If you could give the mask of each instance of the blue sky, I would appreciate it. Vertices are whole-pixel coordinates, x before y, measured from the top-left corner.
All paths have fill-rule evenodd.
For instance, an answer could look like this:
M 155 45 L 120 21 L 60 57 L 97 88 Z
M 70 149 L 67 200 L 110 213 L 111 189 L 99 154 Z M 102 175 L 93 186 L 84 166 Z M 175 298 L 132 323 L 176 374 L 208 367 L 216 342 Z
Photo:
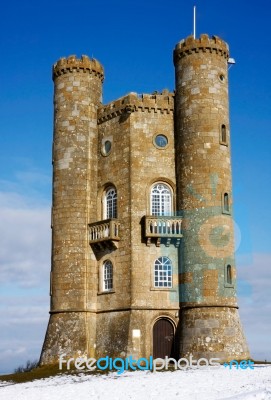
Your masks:
M 268 30 L 271 18 L 271 6 L 268 0 L 248 1 L 229 0 L 225 2 L 210 0 L 202 1 L 178 0 L 159 1 L 149 0 L 130 2 L 119 0 L 35 1 L 27 0 L 23 2 L 17 0 L 2 4 L 0 20 L 1 50 L 2 56 L 0 82 L 0 132 L 1 136 L 0 157 L 0 308 L 2 316 L 0 323 L 0 373 L 11 370 L 28 359 L 38 358 L 45 332 L 49 308 L 50 234 L 52 113 L 52 94 L 51 65 L 62 56 L 87 54 L 98 59 L 105 67 L 104 98 L 105 104 L 131 91 L 149 93 L 155 90 L 174 89 L 173 48 L 178 41 L 192 33 L 193 5 L 197 4 L 197 34 L 205 33 L 218 35 L 229 43 L 232 56 L 237 64 L 230 69 L 230 101 L 235 217 L 241 242 L 236 254 L 239 271 L 239 294 L 240 312 L 252 354 L 256 358 L 271 358 L 271 312 L 269 289 L 271 280 L 270 199 L 271 110 L 270 49 Z

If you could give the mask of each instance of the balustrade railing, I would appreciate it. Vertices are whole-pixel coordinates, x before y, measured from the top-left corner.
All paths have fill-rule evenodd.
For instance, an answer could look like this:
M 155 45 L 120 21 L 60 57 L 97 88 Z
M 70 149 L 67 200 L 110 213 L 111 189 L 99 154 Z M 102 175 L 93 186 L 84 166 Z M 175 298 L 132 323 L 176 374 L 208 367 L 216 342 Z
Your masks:
M 89 239 L 90 243 L 96 243 L 109 240 L 114 241 L 118 241 L 120 240 L 119 235 L 119 228 L 120 224 L 118 220 L 116 219 L 109 219 L 101 221 L 89 224 Z

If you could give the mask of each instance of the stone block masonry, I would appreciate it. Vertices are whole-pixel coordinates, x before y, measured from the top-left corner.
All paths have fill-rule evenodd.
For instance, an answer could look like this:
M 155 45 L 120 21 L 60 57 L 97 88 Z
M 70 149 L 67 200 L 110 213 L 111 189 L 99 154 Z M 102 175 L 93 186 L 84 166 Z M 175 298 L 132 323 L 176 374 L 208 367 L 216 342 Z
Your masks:
M 236 294 L 236 269 L 234 255 L 233 213 L 228 102 L 228 46 L 221 38 L 202 35 L 197 39 L 189 37 L 177 44 L 174 53 L 176 89 L 172 94 L 168 90 L 140 95 L 133 92 L 106 105 L 101 104 L 103 75 L 103 67 L 99 62 L 86 56 L 62 58 L 53 67 L 54 95 L 53 181 L 51 297 L 50 318 L 40 360 L 41 364 L 57 363 L 60 354 L 66 353 L 68 357 L 86 356 L 98 358 L 106 356 L 115 357 L 188 357 L 192 352 L 194 359 L 218 357 L 222 362 L 250 357 L 239 318 Z

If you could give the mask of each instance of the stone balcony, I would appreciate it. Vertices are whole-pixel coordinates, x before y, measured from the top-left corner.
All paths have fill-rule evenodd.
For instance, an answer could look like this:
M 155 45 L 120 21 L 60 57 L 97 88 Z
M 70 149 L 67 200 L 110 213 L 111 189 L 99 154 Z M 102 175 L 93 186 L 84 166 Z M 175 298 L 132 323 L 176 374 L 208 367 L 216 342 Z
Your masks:
M 171 243 L 178 247 L 179 247 L 180 241 L 183 236 L 181 230 L 182 220 L 180 217 L 172 216 L 145 216 L 145 237 L 147 240 L 147 244 L 149 247 L 153 240 L 159 248 L 162 241 L 168 247 Z
M 89 242 L 93 249 L 97 251 L 103 251 L 106 249 L 114 249 L 118 248 L 118 243 L 120 239 L 119 234 L 119 228 L 120 224 L 117 219 L 108 219 L 89 224 Z

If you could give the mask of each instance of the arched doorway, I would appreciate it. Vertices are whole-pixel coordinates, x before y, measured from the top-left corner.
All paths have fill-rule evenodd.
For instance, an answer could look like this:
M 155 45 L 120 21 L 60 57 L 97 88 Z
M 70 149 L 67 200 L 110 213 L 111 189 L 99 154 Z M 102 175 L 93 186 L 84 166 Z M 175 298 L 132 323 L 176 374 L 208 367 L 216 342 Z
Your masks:
M 170 357 L 174 357 L 174 327 L 170 320 L 165 318 L 161 318 L 154 323 L 153 330 L 153 358 L 160 358 L 164 359 L 166 356 Z

